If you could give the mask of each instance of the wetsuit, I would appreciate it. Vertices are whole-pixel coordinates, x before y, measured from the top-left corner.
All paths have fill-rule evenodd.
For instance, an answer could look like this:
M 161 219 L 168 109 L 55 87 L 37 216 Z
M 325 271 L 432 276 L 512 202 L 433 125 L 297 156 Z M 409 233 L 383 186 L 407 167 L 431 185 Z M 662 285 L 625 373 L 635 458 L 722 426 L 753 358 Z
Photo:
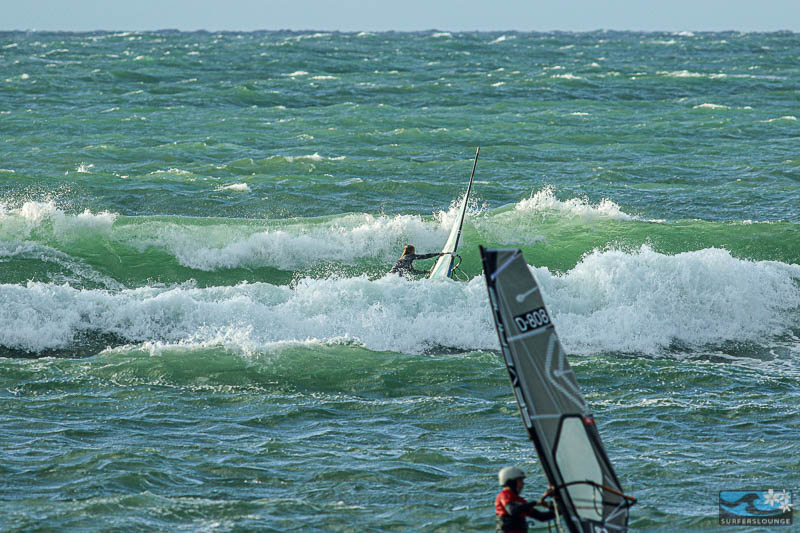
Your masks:
M 548 511 L 539 511 L 534 508 L 535 502 L 529 503 L 523 498 L 507 487 L 496 496 L 495 507 L 497 517 L 496 528 L 497 533 L 524 533 L 528 531 L 528 527 L 526 521 L 526 517 L 530 517 L 540 521 L 547 521 L 551 520 L 556 516 L 552 509 Z
M 389 273 L 396 273 L 402 276 L 409 274 L 427 274 L 429 271 L 414 269 L 412 262 L 415 260 L 422 260 L 440 256 L 442 254 L 436 253 L 432 253 L 430 254 L 411 254 L 403 255 L 391 269 Z

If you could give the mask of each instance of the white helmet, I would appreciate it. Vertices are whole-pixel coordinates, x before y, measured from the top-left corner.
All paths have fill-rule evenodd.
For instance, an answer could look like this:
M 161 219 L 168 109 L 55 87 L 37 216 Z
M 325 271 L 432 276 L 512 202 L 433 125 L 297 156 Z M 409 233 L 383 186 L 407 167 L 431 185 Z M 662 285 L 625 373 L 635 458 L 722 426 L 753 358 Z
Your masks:
M 515 480 L 521 478 L 525 478 L 525 473 L 520 469 L 512 466 L 501 468 L 498 474 L 498 478 L 500 486 L 504 486 L 510 481 Z

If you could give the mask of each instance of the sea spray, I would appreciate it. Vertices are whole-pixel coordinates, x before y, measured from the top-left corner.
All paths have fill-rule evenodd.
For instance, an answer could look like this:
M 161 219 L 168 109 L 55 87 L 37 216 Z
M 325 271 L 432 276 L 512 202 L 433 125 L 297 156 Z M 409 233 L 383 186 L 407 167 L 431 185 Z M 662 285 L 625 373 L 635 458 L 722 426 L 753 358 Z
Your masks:
M 465 283 L 428 280 L 412 281 L 388 274 L 372 280 L 365 275 L 343 278 L 301 278 L 290 286 L 243 282 L 231 287 L 197 287 L 189 282 L 172 287 L 144 287 L 124 290 L 84 289 L 30 282 L 26 286 L 0 285 L 0 297 L 4 302 L 0 345 L 31 351 L 58 348 L 68 350 L 73 337 L 87 331 L 117 336 L 131 343 L 158 342 L 186 345 L 219 345 L 244 352 L 268 348 L 275 343 L 349 338 L 371 350 L 419 353 L 443 348 L 465 350 L 496 349 L 481 275 Z M 542 267 L 534 268 L 568 351 L 574 353 L 621 352 L 650 356 L 666 353 L 674 343 L 700 348 L 727 342 L 747 342 L 766 345 L 790 331 L 798 313 L 800 266 L 738 260 L 723 250 L 711 249 L 666 256 L 646 247 L 631 253 L 613 250 L 588 254 L 574 269 L 560 275 Z

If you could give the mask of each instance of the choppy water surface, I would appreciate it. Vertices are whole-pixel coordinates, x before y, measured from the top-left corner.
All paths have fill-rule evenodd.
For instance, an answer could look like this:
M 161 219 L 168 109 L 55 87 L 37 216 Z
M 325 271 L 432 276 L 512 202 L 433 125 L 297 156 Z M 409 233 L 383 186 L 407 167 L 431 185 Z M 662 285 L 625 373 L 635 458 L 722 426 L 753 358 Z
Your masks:
M 527 496 L 538 496 L 546 485 L 513 401 L 490 316 L 476 245 L 521 247 L 538 279 L 623 485 L 642 502 L 631 513 L 636 531 L 716 531 L 719 490 L 800 489 L 797 485 L 800 375 L 800 97 L 800 37 L 795 34 L 683 33 L 223 33 L 0 33 L 0 476 L 2 530 L 152 530 L 491 531 L 496 470 L 511 463 L 530 472 Z M 463 238 L 461 281 L 409 281 L 385 274 L 406 242 L 423 252 L 438 251 L 446 238 L 478 144 L 482 150 Z

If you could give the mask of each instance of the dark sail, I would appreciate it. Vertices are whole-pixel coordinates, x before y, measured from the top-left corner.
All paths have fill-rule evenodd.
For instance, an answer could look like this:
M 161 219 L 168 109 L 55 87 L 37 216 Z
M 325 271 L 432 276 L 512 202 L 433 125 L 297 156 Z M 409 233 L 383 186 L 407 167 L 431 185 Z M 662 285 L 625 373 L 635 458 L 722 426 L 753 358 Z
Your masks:
M 481 247 L 484 273 L 501 348 L 524 424 L 535 447 L 546 475 L 553 489 L 552 495 L 564 522 L 571 533 L 627 532 L 628 509 L 636 500 L 623 494 L 613 468 L 603 448 L 599 434 L 543 301 L 537 284 L 520 250 L 487 250 Z

